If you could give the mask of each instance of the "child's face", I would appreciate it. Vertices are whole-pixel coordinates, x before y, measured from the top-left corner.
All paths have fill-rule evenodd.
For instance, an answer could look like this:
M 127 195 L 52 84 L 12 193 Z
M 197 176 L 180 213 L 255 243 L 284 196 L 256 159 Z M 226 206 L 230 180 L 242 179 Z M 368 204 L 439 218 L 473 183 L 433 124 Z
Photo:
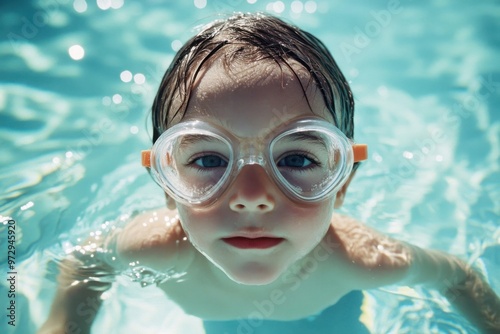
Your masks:
M 240 172 L 233 183 L 213 205 L 201 209 L 176 203 L 183 227 L 194 246 L 233 280 L 241 284 L 258 285 L 271 283 L 296 261 L 309 253 L 324 237 L 329 226 L 336 196 L 314 203 L 295 203 L 283 193 L 260 165 L 246 165 Z M 275 65 L 258 65 L 246 64 L 229 72 L 217 62 L 203 73 L 193 90 L 184 120 L 200 119 L 223 127 L 241 137 L 263 136 L 281 123 L 299 116 L 318 116 L 331 122 L 332 118 L 324 103 L 320 93 L 312 88 L 308 89 L 309 105 L 297 77 L 283 65 L 283 72 Z M 275 239 L 259 239 L 261 249 L 245 248 L 245 239 L 226 239 L 242 235 L 252 238 L 266 236 Z M 304 74 L 300 76 L 304 85 L 309 78 Z

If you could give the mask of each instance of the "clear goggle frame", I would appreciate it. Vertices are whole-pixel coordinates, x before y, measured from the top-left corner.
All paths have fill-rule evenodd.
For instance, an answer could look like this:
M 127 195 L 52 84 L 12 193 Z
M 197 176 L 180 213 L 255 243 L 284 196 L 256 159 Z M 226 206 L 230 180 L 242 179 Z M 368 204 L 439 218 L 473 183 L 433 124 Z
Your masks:
M 151 149 L 142 152 L 142 165 L 151 169 L 151 173 L 156 182 L 164 189 L 166 193 L 177 201 L 190 205 L 209 205 L 219 198 L 235 179 L 245 165 L 261 165 L 274 182 L 292 200 L 307 202 L 319 201 L 338 191 L 349 177 L 354 163 L 367 159 L 367 144 L 354 144 L 340 130 L 330 123 L 320 118 L 311 117 L 297 119 L 283 124 L 270 133 L 260 137 L 239 137 L 219 126 L 200 120 L 182 122 L 169 128 L 160 136 Z

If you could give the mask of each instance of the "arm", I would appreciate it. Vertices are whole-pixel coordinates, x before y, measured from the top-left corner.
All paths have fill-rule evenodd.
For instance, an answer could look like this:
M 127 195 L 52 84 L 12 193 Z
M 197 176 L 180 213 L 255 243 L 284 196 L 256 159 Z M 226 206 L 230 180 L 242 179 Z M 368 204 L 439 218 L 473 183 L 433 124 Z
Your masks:
M 37 333 L 41 334 L 74 333 L 89 333 L 94 319 L 102 303 L 101 294 L 110 287 L 116 271 L 105 258 L 105 253 L 97 251 L 109 246 L 111 250 L 115 240 L 115 236 L 119 233 L 113 233 L 109 239 L 99 243 L 93 238 L 87 240 L 70 255 L 59 264 L 60 272 L 58 279 L 58 288 L 48 318 Z
M 98 244 L 95 240 L 89 240 L 83 248 L 87 248 L 85 254 L 77 252 L 61 263 L 61 273 L 59 277 L 59 286 L 50 313 L 49 317 L 40 330 L 38 334 L 73 333 L 90 333 L 91 326 L 101 304 L 101 294 L 111 286 L 111 279 L 117 273 L 127 269 L 130 262 L 138 262 L 142 265 L 160 271 L 175 268 L 180 271 L 186 271 L 194 256 L 194 251 L 176 217 L 176 211 L 164 210 L 147 212 L 136 217 L 122 230 L 118 230 Z M 105 277 L 105 281 L 99 281 L 94 279 L 84 280 L 91 277 Z M 99 247 L 113 253 L 98 252 Z M 108 260 L 114 255 L 115 261 Z M 71 284 L 76 281 L 80 283 Z
M 350 281 L 358 288 L 369 289 L 394 284 L 401 284 L 410 285 L 423 284 L 442 293 L 456 309 L 462 313 L 472 324 L 485 333 L 500 333 L 500 299 L 481 276 L 468 265 L 457 258 L 441 252 L 430 250 L 425 250 L 418 247 L 395 240 L 373 230 L 351 218 L 335 214 L 333 226 L 332 239 L 338 241 L 337 247 L 343 250 L 347 257 L 346 262 L 356 264 L 351 269 L 355 274 Z
M 461 312 L 467 319 L 483 333 L 500 333 L 500 299 L 478 272 L 474 271 L 470 266 L 457 258 L 441 252 L 421 249 L 415 246 L 407 245 L 411 249 L 412 257 L 412 263 L 408 278 L 409 284 L 424 284 L 441 292 L 455 308 Z
M 101 283 L 93 281 L 85 282 L 76 280 L 82 279 L 82 273 L 78 273 L 80 263 L 74 259 L 65 259 L 61 265 L 61 273 L 58 280 L 59 285 L 50 312 L 49 317 L 40 329 L 38 334 L 78 333 L 82 334 L 89 333 L 95 317 L 102 303 L 101 294 L 111 286 L 111 282 L 105 283 Z M 79 282 L 73 286 L 72 282 Z M 90 271 L 85 274 L 90 274 Z

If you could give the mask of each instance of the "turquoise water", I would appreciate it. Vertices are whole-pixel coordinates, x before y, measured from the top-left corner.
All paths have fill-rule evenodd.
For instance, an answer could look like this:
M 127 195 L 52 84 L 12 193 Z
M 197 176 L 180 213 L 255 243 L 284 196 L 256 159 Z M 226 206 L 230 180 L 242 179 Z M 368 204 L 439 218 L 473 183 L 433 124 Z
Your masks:
M 139 150 L 150 147 L 148 113 L 156 88 L 177 47 L 194 33 L 194 27 L 216 18 L 217 12 L 246 11 L 270 11 L 317 35 L 328 46 L 353 87 L 357 105 L 355 140 L 370 144 L 370 159 L 359 170 L 349 192 L 343 211 L 392 236 L 422 246 L 444 250 L 476 264 L 488 278 L 495 290 L 500 293 L 500 226 L 499 222 L 500 88 L 500 8 L 495 1 L 472 2 L 436 1 L 344 1 L 247 2 L 242 0 L 186 1 L 119 1 L 49 0 L 0 3 L 0 144 L 3 152 L 0 158 L 0 215 L 16 219 L 16 266 L 17 270 L 16 327 L 8 326 L 2 313 L 0 333 L 31 333 L 45 320 L 55 286 L 54 258 L 59 258 L 82 237 L 140 211 L 164 205 L 162 193 L 139 164 Z M 143 288 L 120 277 L 120 284 L 112 288 L 96 321 L 95 333 L 203 333 L 201 320 L 186 315 L 152 287 Z M 471 333 L 475 332 L 436 293 L 419 289 L 402 291 L 392 287 L 368 292 L 366 310 L 373 333 Z M 0 226 L 2 311 L 7 293 L 7 225 Z

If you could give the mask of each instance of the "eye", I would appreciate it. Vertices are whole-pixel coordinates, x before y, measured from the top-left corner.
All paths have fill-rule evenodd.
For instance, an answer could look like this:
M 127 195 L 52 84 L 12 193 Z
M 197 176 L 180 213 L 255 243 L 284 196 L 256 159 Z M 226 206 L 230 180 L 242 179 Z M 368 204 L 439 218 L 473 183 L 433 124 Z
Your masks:
M 292 154 L 294 155 L 289 155 L 285 157 L 278 161 L 277 166 L 280 167 L 285 167 L 302 168 L 307 167 L 313 163 L 313 161 L 305 156 L 306 155 L 298 154 Z
M 225 167 L 229 164 L 224 159 L 216 155 L 204 155 L 206 156 L 199 157 L 193 160 L 192 163 L 193 163 L 200 167 L 205 168 Z

